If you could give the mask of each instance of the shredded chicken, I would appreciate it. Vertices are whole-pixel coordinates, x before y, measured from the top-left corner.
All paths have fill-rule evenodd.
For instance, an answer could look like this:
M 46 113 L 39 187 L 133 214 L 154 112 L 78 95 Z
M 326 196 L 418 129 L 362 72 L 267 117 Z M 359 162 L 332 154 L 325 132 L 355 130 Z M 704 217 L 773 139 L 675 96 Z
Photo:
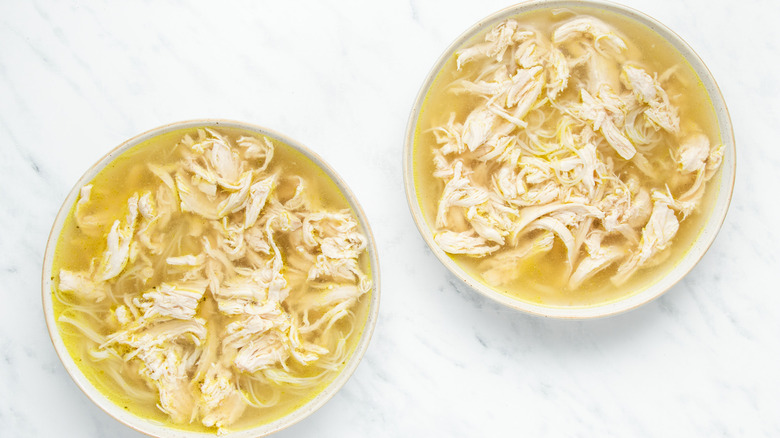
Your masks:
M 259 406 L 252 389 L 240 386 L 239 377 L 248 375 L 273 389 L 292 382 L 306 382 L 315 391 L 319 384 L 309 375 L 323 375 L 336 369 L 345 361 L 345 338 L 361 331 L 352 326 L 352 313 L 373 284 L 365 269 L 365 255 L 368 242 L 351 210 L 320 208 L 319 189 L 309 190 L 309 180 L 274 162 L 274 144 L 267 139 L 242 136 L 235 139 L 213 129 L 200 129 L 195 136 L 187 135 L 176 145 L 176 162 L 140 164 L 156 187 L 131 194 L 119 219 L 93 213 L 95 186 L 85 185 L 74 210 L 75 222 L 90 237 L 105 229 L 103 253 L 94 257 L 87 271 L 59 270 L 59 290 L 77 298 L 85 306 L 104 305 L 110 316 L 101 334 L 89 332 L 96 343 L 90 354 L 98 359 L 118 358 L 126 369 L 156 391 L 158 408 L 176 423 L 199 422 L 224 434 L 251 406 Z M 456 205 L 463 204 L 462 194 L 456 194 Z
M 449 85 L 449 91 L 466 102 L 465 111 L 446 114 L 446 122 L 432 127 L 434 176 L 442 185 L 434 222 L 434 240 L 447 253 L 486 259 L 478 265 L 485 281 L 496 286 L 510 283 L 522 276 L 521 263 L 535 257 L 557 257 L 564 252 L 561 284 L 574 291 L 603 271 L 609 271 L 613 282 L 619 284 L 644 267 L 657 263 L 671 244 L 682 220 L 697 209 L 707 183 L 722 161 L 722 145 L 712 146 L 711 140 L 692 119 L 681 124 L 680 111 L 666 85 L 673 73 L 659 75 L 629 54 L 638 52 L 631 41 L 610 25 L 591 16 L 578 16 L 558 22 L 546 33 L 511 18 L 490 29 L 482 41 L 456 52 L 456 69 L 462 73 Z

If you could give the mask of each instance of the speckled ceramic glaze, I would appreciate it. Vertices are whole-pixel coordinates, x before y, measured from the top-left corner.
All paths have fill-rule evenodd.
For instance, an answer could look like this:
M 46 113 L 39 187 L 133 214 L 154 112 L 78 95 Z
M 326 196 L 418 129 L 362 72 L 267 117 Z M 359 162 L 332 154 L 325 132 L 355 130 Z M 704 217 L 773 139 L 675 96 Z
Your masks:
M 423 238 L 439 260 L 461 280 L 474 290 L 504 305 L 541 316 L 575 319 L 601 317 L 616 314 L 638 307 L 660 296 L 685 276 L 702 257 L 714 240 L 725 218 L 733 190 L 736 167 L 735 145 L 731 122 L 723 97 L 712 75 L 699 57 L 678 35 L 654 19 L 628 7 L 600 1 L 577 1 L 539 0 L 519 4 L 500 11 L 481 20 L 466 31 L 451 44 L 437 60 L 421 87 L 414 104 L 407 126 L 403 158 L 405 187 L 408 203 L 415 222 Z M 701 80 L 712 102 L 717 119 L 720 135 L 725 148 L 719 177 L 714 178 L 708 185 L 708 191 L 718 191 L 713 208 L 702 230 L 690 249 L 678 263 L 664 276 L 660 277 L 640 291 L 626 291 L 626 297 L 606 304 L 587 307 L 546 306 L 516 299 L 501 293 L 475 279 L 457 264 L 434 241 L 432 231 L 425 222 L 416 194 L 413 171 L 414 139 L 419 116 L 426 96 L 438 73 L 458 49 L 479 33 L 510 17 L 537 10 L 571 7 L 594 8 L 624 16 L 650 28 L 674 46 L 690 64 Z
M 54 319 L 51 273 L 52 261 L 60 232 L 73 204 L 77 199 L 81 187 L 90 181 L 106 166 L 130 148 L 157 136 L 176 130 L 199 127 L 222 127 L 243 129 L 277 140 L 299 151 L 320 167 L 335 183 L 344 195 L 358 219 L 362 232 L 369 240 L 368 249 L 373 283 L 366 325 L 353 353 L 339 375 L 323 390 L 311 400 L 293 412 L 273 422 L 249 429 L 229 433 L 222 436 L 233 438 L 245 438 L 265 436 L 285 428 L 303 419 L 325 404 L 350 378 L 367 349 L 377 318 L 380 292 L 380 275 L 375 241 L 364 213 L 351 191 L 331 167 L 326 164 L 320 157 L 301 144 L 276 132 L 254 125 L 234 121 L 214 119 L 205 119 L 174 123 L 150 130 L 123 143 L 104 156 L 83 175 L 69 193 L 57 215 L 49 237 L 44 256 L 42 280 L 42 296 L 44 312 L 49 332 L 56 351 L 67 371 L 82 391 L 97 405 L 108 414 L 133 429 L 152 436 L 163 438 L 188 438 L 214 435 L 210 433 L 191 432 L 168 427 L 131 414 L 110 400 L 91 384 L 78 367 L 66 348 Z

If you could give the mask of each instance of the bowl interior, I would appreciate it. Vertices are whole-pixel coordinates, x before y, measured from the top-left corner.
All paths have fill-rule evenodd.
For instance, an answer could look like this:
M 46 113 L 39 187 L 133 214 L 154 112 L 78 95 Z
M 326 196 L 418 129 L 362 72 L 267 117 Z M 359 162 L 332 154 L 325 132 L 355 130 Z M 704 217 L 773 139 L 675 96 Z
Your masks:
M 680 37 L 660 23 L 650 17 L 632 9 L 612 3 L 597 1 L 570 1 L 542 0 L 522 3 L 497 12 L 481 20 L 463 33 L 446 49 L 436 62 L 420 88 L 408 121 L 404 149 L 404 178 L 407 200 L 415 222 L 423 238 L 439 260 L 462 281 L 478 292 L 504 305 L 537 315 L 561 318 L 593 318 L 616 314 L 637 307 L 654 299 L 670 288 L 692 269 L 712 243 L 724 220 L 730 201 L 734 183 L 736 162 L 732 126 L 724 100 L 712 75 L 699 57 Z M 685 59 L 700 79 L 712 103 L 721 140 L 725 144 L 723 162 L 718 173 L 707 185 L 708 196 L 714 196 L 712 210 L 692 246 L 667 274 L 644 287 L 620 299 L 593 306 L 562 306 L 544 305 L 510 297 L 477 280 L 457 263 L 434 242 L 432 230 L 426 222 L 418 197 L 414 172 L 415 158 L 415 139 L 419 128 L 418 123 L 429 90 L 435 82 L 438 74 L 459 48 L 475 41 L 475 37 L 497 24 L 509 18 L 540 10 L 563 9 L 578 9 L 584 12 L 617 14 L 649 28 L 671 44 Z
M 316 154 L 301 144 L 274 131 L 246 123 L 217 119 L 204 119 L 174 123 L 150 130 L 123 143 L 104 156 L 83 175 L 69 193 L 59 211 L 49 236 L 44 256 L 42 278 L 42 298 L 45 318 L 54 347 L 64 366 L 77 385 L 93 402 L 110 415 L 131 428 L 152 436 L 168 438 L 181 438 L 199 436 L 210 436 L 214 434 L 176 429 L 137 416 L 122 408 L 109 399 L 90 382 L 75 363 L 61 336 L 55 320 L 52 293 L 53 282 L 52 265 L 59 235 L 72 207 L 78 198 L 81 187 L 88 183 L 107 165 L 126 151 L 152 138 L 177 130 L 200 127 L 221 127 L 245 130 L 269 137 L 287 145 L 301 153 L 323 170 L 343 194 L 358 220 L 361 231 L 368 240 L 367 247 L 373 283 L 366 322 L 354 351 L 341 371 L 328 385 L 313 398 L 291 413 L 272 422 L 248 429 L 228 433 L 222 436 L 237 438 L 244 438 L 264 436 L 287 427 L 305 418 L 327 402 L 344 385 L 355 370 L 366 350 L 375 326 L 378 313 L 380 286 L 380 274 L 375 241 L 364 212 L 351 191 L 335 171 Z

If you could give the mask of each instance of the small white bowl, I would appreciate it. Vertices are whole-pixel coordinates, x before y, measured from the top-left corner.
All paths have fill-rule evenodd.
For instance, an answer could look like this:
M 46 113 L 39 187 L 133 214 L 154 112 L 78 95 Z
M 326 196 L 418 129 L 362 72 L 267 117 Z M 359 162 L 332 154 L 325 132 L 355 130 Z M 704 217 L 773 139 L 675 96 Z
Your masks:
M 672 31 L 656 20 L 631 8 L 609 2 L 584 0 L 537 0 L 526 2 L 503 9 L 479 21 L 457 38 L 444 52 L 436 62 L 420 88 L 408 121 L 404 147 L 403 168 L 407 200 L 414 220 L 421 235 L 438 259 L 459 279 L 478 292 L 504 305 L 539 316 L 572 319 L 594 318 L 617 314 L 640 306 L 657 298 L 683 278 L 703 256 L 714 240 L 724 221 L 731 198 L 735 179 L 736 161 L 734 138 L 731 121 L 722 95 L 713 77 L 703 62 L 688 44 Z M 576 307 L 548 306 L 512 298 L 482 283 L 469 274 L 434 242 L 432 230 L 427 225 L 417 198 L 414 177 L 414 141 L 418 120 L 427 94 L 437 75 L 454 53 L 480 33 L 506 19 L 534 11 L 558 8 L 591 8 L 627 17 L 651 29 L 671 44 L 689 63 L 702 82 L 712 102 L 717 119 L 721 138 L 725 146 L 720 173 L 708 183 L 707 191 L 717 191 L 714 205 L 704 227 L 685 255 L 669 272 L 638 292 L 632 291 L 622 299 L 588 307 Z
M 367 348 L 377 320 L 380 294 L 380 274 L 375 241 L 366 217 L 355 197 L 345 183 L 323 159 L 301 144 L 272 130 L 246 123 L 219 119 L 204 119 L 173 123 L 150 130 L 126 141 L 111 151 L 85 172 L 67 196 L 54 222 L 47 244 L 44 256 L 42 278 L 42 298 L 45 318 L 50 336 L 57 354 L 68 372 L 80 389 L 100 408 L 119 421 L 132 428 L 147 435 L 163 438 L 189 438 L 213 436 L 213 433 L 194 432 L 168 427 L 135 415 L 117 405 L 92 385 L 79 368 L 65 346 L 54 318 L 52 295 L 52 261 L 61 230 L 82 186 L 89 182 L 106 166 L 126 151 L 140 143 L 175 130 L 200 127 L 225 127 L 246 130 L 275 139 L 293 148 L 304 155 L 317 165 L 334 181 L 345 197 L 358 220 L 362 231 L 369 241 L 368 248 L 373 284 L 366 323 L 355 349 L 342 370 L 331 383 L 312 399 L 291 413 L 275 421 L 248 429 L 228 433 L 222 436 L 232 438 L 251 438 L 265 436 L 283 429 L 304 419 L 322 406 L 346 383 L 357 367 Z

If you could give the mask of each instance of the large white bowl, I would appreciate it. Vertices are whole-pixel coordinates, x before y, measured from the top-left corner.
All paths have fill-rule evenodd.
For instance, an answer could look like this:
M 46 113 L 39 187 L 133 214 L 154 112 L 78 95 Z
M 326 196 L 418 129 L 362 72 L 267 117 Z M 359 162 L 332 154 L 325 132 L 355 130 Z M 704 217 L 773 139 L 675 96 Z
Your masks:
M 657 298 L 683 278 L 703 256 L 714 240 L 725 218 L 732 194 L 735 176 L 736 162 L 734 139 L 731 121 L 722 95 L 711 73 L 691 47 L 676 34 L 658 21 L 629 7 L 603 1 L 537 0 L 523 3 L 501 10 L 479 21 L 457 38 L 444 52 L 436 62 L 420 88 L 408 121 L 405 141 L 403 163 L 404 178 L 407 200 L 414 220 L 422 236 L 437 258 L 456 276 L 474 290 L 504 305 L 533 314 L 542 316 L 573 319 L 594 318 L 617 314 L 640 306 Z M 573 307 L 547 306 L 512 298 L 478 281 L 463 269 L 434 242 L 432 230 L 427 225 L 417 198 L 413 171 L 414 159 L 413 148 L 418 119 L 427 94 L 438 73 L 457 50 L 485 30 L 508 18 L 534 11 L 554 8 L 594 8 L 624 16 L 650 28 L 674 46 L 689 63 L 701 80 L 712 102 L 716 114 L 721 137 L 725 145 L 724 156 L 719 176 L 712 179 L 707 187 L 707 191 L 718 191 L 714 206 L 704 227 L 690 249 L 678 263 L 664 276 L 659 278 L 639 292 L 629 291 L 623 299 L 589 307 Z
M 89 182 L 105 167 L 124 152 L 147 140 L 175 130 L 199 127 L 223 127 L 243 129 L 275 139 L 299 151 L 320 167 L 335 183 L 344 195 L 357 217 L 362 231 L 369 241 L 368 247 L 373 285 L 366 324 L 354 351 L 341 371 L 331 383 L 311 400 L 293 412 L 275 421 L 252 428 L 229 433 L 221 436 L 232 438 L 253 438 L 267 435 L 285 428 L 305 418 L 322 406 L 344 385 L 355 370 L 366 350 L 375 326 L 378 314 L 380 275 L 376 245 L 365 215 L 355 197 L 341 178 L 318 155 L 299 143 L 278 133 L 262 127 L 240 122 L 216 119 L 205 119 L 174 123 L 153 129 L 126 141 L 111 151 L 85 172 L 67 196 L 56 218 L 49 236 L 43 260 L 42 287 L 42 296 L 45 318 L 55 350 L 66 369 L 77 385 L 97 406 L 116 419 L 137 431 L 160 438 L 189 438 L 210 436 L 214 434 L 186 431 L 165 426 L 130 413 L 110 400 L 91 384 L 73 360 L 62 339 L 54 317 L 52 297 L 52 261 L 62 227 L 83 185 Z

